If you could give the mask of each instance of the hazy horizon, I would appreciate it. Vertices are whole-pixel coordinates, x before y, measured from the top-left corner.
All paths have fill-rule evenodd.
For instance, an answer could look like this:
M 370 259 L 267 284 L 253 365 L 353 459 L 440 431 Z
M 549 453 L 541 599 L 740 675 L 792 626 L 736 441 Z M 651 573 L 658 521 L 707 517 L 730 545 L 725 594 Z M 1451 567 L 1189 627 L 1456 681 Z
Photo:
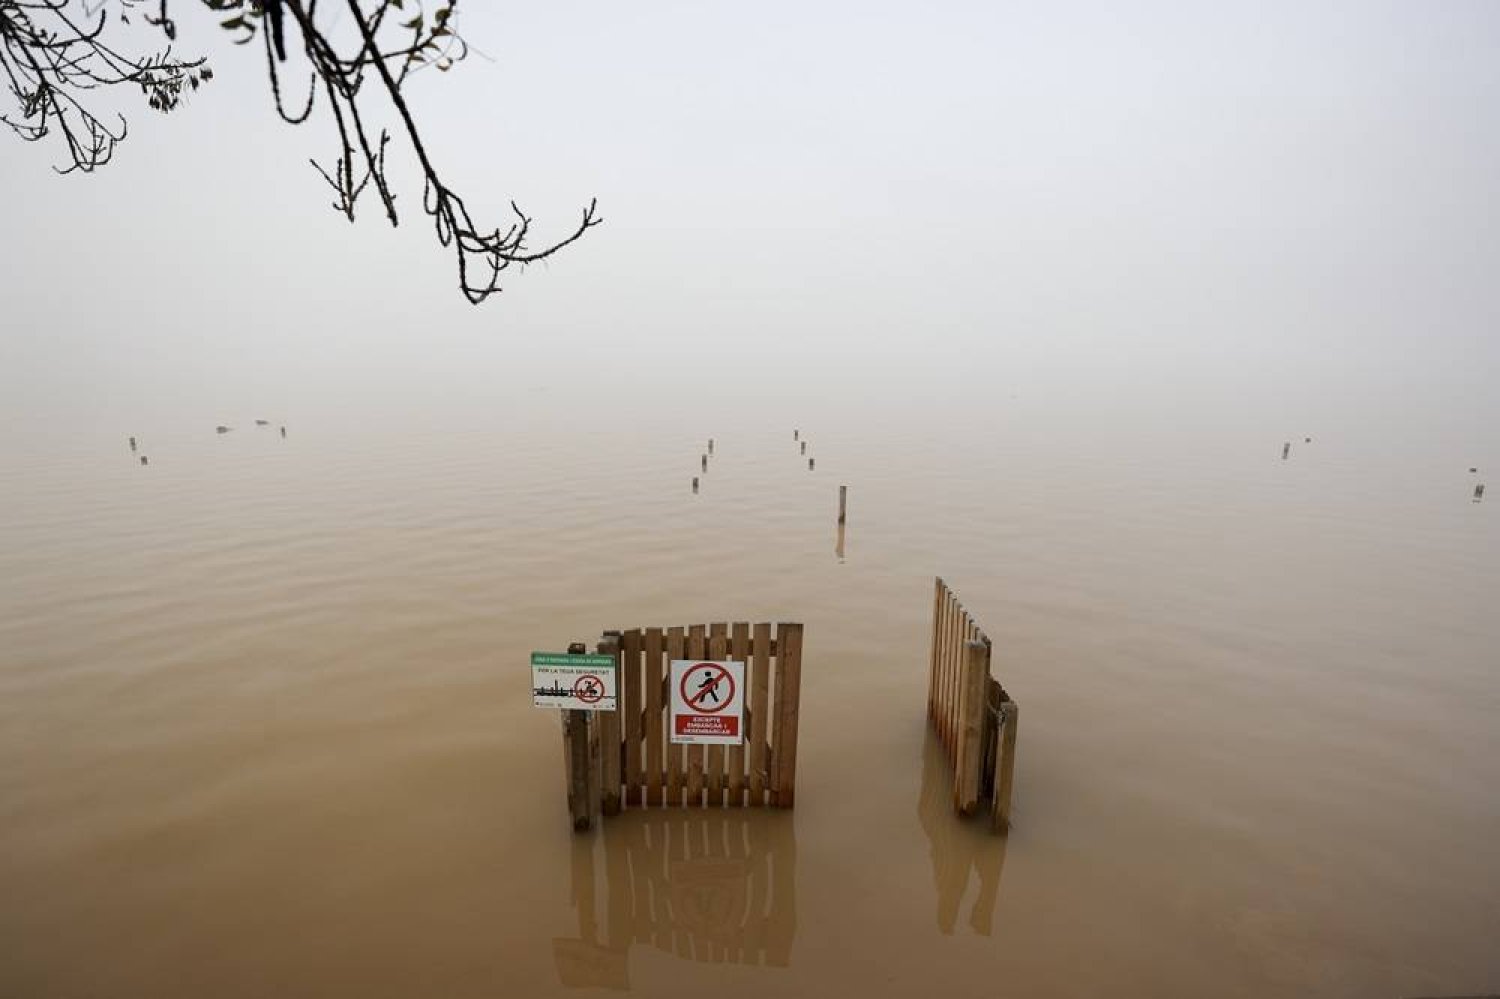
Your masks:
M 91 176 L 53 176 L 57 148 L 6 139 L 0 177 L 14 196 L 4 254 L 8 313 L 0 350 L 0 416 L 29 434 L 122 433 L 153 422 L 199 426 L 276 411 L 282 419 L 484 421 L 495 398 L 541 384 L 621 393 L 627 409 L 670 409 L 670 398 L 709 371 L 722 403 L 796 411 L 857 397 L 898 409 L 1012 393 L 1105 425 L 1133 411 L 1285 422 L 1272 436 L 1331 427 L 1449 438 L 1465 452 L 1497 450 L 1490 378 L 1497 366 L 1500 152 L 1500 13 L 1488 4 L 1356 4 L 1138 9 L 967 5 L 936 11 L 892 5 L 600 8 L 574 4 L 464 6 L 461 29 L 482 54 L 411 87 L 435 157 L 480 218 L 499 219 L 511 197 L 535 217 L 541 234 L 561 233 L 595 195 L 606 223 L 553 261 L 510 276 L 504 293 L 475 309 L 457 294 L 452 258 L 433 241 L 400 149 L 395 172 L 404 225 L 392 232 L 371 201 L 353 228 L 336 215 L 305 157 L 328 152 L 327 119 L 294 129 L 274 118 L 258 50 L 233 47 L 204 10 L 182 5 L 180 51 L 208 54 L 218 78 L 170 117 L 128 105 L 131 133 L 113 164 Z

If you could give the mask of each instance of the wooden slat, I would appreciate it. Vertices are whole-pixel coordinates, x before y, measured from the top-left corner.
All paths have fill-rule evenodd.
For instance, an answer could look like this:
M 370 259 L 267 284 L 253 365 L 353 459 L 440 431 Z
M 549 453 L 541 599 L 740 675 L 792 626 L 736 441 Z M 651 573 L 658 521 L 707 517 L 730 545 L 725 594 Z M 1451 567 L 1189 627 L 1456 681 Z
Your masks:
M 944 744 L 947 750 L 950 766 L 956 766 L 957 699 L 959 671 L 958 666 L 963 628 L 962 611 L 951 591 L 949 595 L 950 607 L 947 628 L 947 654 L 948 664 L 945 688 Z
M 621 669 L 619 678 L 624 726 L 624 780 L 623 801 L 627 807 L 638 807 L 644 804 L 643 795 L 642 730 L 641 635 L 639 630 L 629 630 L 621 636 Z
M 685 746 L 672 743 L 668 731 L 668 742 L 665 748 L 667 764 L 667 773 L 666 804 L 670 807 L 682 807 L 685 779 Z M 685 629 L 679 626 L 667 629 L 667 655 L 669 661 L 684 659 L 686 652 Z M 670 683 L 670 668 L 667 679 Z
M 935 594 L 933 614 L 933 625 L 930 650 L 929 675 L 927 698 L 927 710 L 929 721 L 935 717 L 937 686 L 938 643 L 943 589 L 943 583 L 941 577 L 935 577 Z
M 592 805 L 590 798 L 588 712 L 579 710 L 564 710 L 560 712 L 563 724 L 564 758 L 567 777 L 567 800 L 571 823 L 575 832 L 587 831 L 591 825 Z
M 663 652 L 661 628 L 647 628 L 645 635 L 645 657 L 644 674 L 646 701 L 645 733 L 646 801 L 651 807 L 660 807 L 664 802 L 664 706 L 662 698 Z
M 771 623 L 761 622 L 753 626 L 750 702 L 749 805 L 754 806 L 764 805 L 768 781 L 768 734 L 770 715 L 769 711 Z
M 727 804 L 731 807 L 740 807 L 744 805 L 746 791 L 745 744 L 746 731 L 742 727 L 740 742 L 727 750 Z M 736 622 L 732 625 L 730 659 L 744 664 L 744 675 L 747 687 L 752 686 L 750 655 L 750 626 L 748 622 Z M 748 706 L 750 702 L 750 689 L 739 691 L 742 705 Z
M 774 804 L 780 808 L 793 808 L 795 800 L 795 776 L 798 722 L 800 711 L 800 681 L 802 632 L 803 626 L 799 623 L 779 623 L 778 628 L 778 680 L 776 693 L 777 717 L 774 736 L 777 779 Z
M 996 786 L 993 800 L 992 827 L 998 831 L 1008 831 L 1011 824 L 1011 798 L 1013 786 L 1018 720 L 1018 707 L 1014 701 L 1007 701 L 1002 703 L 1003 713 L 1001 719 L 1000 740 L 1001 746 L 996 764 L 997 769 Z
M 971 815 L 977 807 L 980 787 L 980 775 L 983 764 L 981 749 L 985 703 L 985 684 L 988 678 L 988 650 L 984 642 L 971 639 L 966 645 L 965 672 L 960 704 L 961 726 L 959 734 L 958 766 L 955 775 L 955 805 L 960 814 Z M 974 634 L 978 630 L 971 627 L 970 633 Z
M 686 745 L 687 770 L 686 804 L 691 807 L 701 806 L 703 801 L 705 758 L 705 747 L 701 745 Z M 706 652 L 705 625 L 691 625 L 688 632 L 687 659 L 703 659 Z
M 726 747 L 721 745 L 712 745 L 708 747 L 706 768 L 705 787 L 707 794 L 707 804 L 711 807 L 722 807 L 724 803 Z M 717 622 L 710 625 L 708 659 L 715 661 L 725 661 L 728 656 L 728 624 L 721 622 Z
M 598 643 L 597 650 L 599 654 L 610 656 L 615 659 L 617 707 L 616 711 L 598 713 L 597 725 L 601 752 L 601 812 L 605 816 L 618 814 L 621 809 L 621 780 L 622 774 L 620 724 L 621 715 L 618 709 L 619 679 L 619 642 L 617 638 L 607 638 Z

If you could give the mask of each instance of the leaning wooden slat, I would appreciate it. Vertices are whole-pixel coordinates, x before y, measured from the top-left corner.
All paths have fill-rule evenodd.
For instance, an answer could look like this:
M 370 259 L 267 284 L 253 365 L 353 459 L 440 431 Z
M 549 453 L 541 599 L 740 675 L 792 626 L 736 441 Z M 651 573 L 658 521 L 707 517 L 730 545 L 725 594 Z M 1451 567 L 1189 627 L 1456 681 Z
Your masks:
M 645 736 L 646 740 L 645 754 L 647 802 L 651 807 L 660 807 L 664 802 L 663 771 L 665 707 L 662 700 L 663 648 L 661 628 L 647 628 L 645 635 L 645 667 L 644 672 L 646 700 Z
M 764 805 L 768 781 L 768 756 L 770 665 L 771 625 L 767 621 L 753 626 L 750 702 L 749 805 L 754 806 Z
M 776 693 L 778 714 L 774 736 L 777 777 L 775 805 L 780 808 L 793 808 L 795 799 L 795 777 L 798 725 L 800 710 L 800 682 L 803 627 L 801 623 L 780 623 L 778 627 L 778 688 Z
M 964 682 L 961 692 L 961 723 L 958 760 L 959 764 L 955 779 L 955 805 L 960 814 L 971 815 L 977 807 L 981 780 L 980 775 L 983 764 L 981 749 L 985 703 L 985 684 L 988 678 L 988 658 L 985 643 L 972 639 L 966 646 L 966 665 Z
M 957 635 L 960 624 L 960 614 L 955 596 L 950 589 L 947 594 L 944 634 L 944 674 L 943 711 L 940 728 L 946 758 L 952 766 L 954 691 Z
M 948 617 L 948 602 L 946 585 L 942 585 L 939 595 L 935 623 L 934 654 L 936 659 L 934 680 L 932 725 L 940 740 L 942 740 L 944 712 L 946 704 L 945 685 L 947 670 L 946 652 Z
M 686 806 L 697 807 L 703 804 L 703 796 L 705 757 L 705 747 L 701 745 L 686 745 L 687 769 Z M 706 653 L 705 625 L 691 625 L 688 632 L 687 659 L 702 660 Z
M 964 614 L 955 596 L 950 592 L 950 609 L 948 643 L 948 669 L 944 733 L 949 762 L 956 770 L 957 703 L 961 671 L 960 667 L 964 627 Z
M 599 654 L 611 656 L 615 660 L 617 710 L 599 713 L 598 728 L 601 751 L 601 810 L 603 815 L 616 815 L 621 809 L 621 791 L 622 775 L 619 700 L 619 640 L 612 637 L 601 641 L 597 648 Z
M 745 746 L 745 731 L 742 726 L 739 742 L 727 750 L 727 804 L 731 807 L 743 807 L 746 789 Z M 732 625 L 730 659 L 744 664 L 744 678 L 747 686 L 751 686 L 750 665 L 750 626 L 748 622 L 737 622 Z M 738 695 L 743 706 L 750 703 L 750 690 L 739 690 Z
M 935 594 L 933 614 L 933 625 L 930 648 L 929 679 L 927 695 L 927 711 L 929 722 L 935 715 L 936 684 L 938 655 L 938 638 L 943 586 L 941 577 L 935 577 Z
M 638 807 L 644 804 L 644 771 L 642 761 L 643 740 L 642 717 L 643 707 L 641 654 L 642 650 L 641 632 L 637 629 L 632 629 L 621 636 L 621 669 L 619 678 L 624 732 L 624 789 L 623 800 L 627 807 Z
M 722 807 L 724 803 L 726 747 L 721 745 L 712 745 L 708 747 L 705 776 L 705 786 L 707 794 L 707 804 L 711 807 Z M 728 624 L 721 622 L 717 622 L 710 625 L 708 658 L 713 661 L 725 661 L 728 657 Z M 737 692 L 737 697 L 743 692 Z
M 993 803 L 992 826 L 997 831 L 1008 831 L 1011 823 L 1011 798 L 1013 785 L 1018 719 L 1018 707 L 1014 701 L 1006 700 L 1002 705 L 1004 712 L 1002 716 L 1000 736 L 1001 746 L 997 763 L 998 772 Z
M 671 734 L 668 730 L 668 741 L 665 748 L 667 767 L 666 804 L 670 807 L 682 807 L 685 778 L 685 751 L 687 747 L 671 742 Z M 685 629 L 679 626 L 667 629 L 667 658 L 671 661 L 684 659 L 686 646 Z M 670 669 L 668 669 L 668 680 L 670 683 Z

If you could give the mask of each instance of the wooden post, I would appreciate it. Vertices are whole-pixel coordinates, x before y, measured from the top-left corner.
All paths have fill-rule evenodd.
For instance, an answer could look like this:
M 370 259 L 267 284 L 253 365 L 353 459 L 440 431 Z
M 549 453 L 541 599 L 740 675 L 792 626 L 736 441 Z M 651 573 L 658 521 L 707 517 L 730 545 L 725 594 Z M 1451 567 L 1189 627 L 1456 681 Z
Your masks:
M 664 727 L 666 711 L 663 694 L 665 685 L 662 638 L 661 628 L 648 628 L 645 633 L 645 726 L 646 803 L 653 807 L 661 807 L 664 802 L 664 750 L 666 741 Z
M 750 709 L 749 733 L 750 737 L 749 766 L 749 803 L 753 806 L 765 805 L 765 792 L 769 783 L 768 753 L 770 670 L 771 629 L 770 623 L 755 623 L 753 630 L 749 705 Z
M 705 784 L 707 795 L 707 805 L 711 807 L 722 807 L 724 803 L 724 793 L 726 786 L 726 745 L 710 745 L 707 749 Z M 714 661 L 724 661 L 728 659 L 728 623 L 716 622 L 710 625 L 708 659 Z M 743 698 L 743 690 L 737 695 Z
M 847 485 L 839 485 L 838 524 L 842 525 L 846 524 Z
M 686 746 L 672 743 L 669 732 L 665 748 L 667 763 L 666 794 L 666 805 L 673 808 L 682 807 L 686 776 Z M 686 658 L 685 629 L 679 626 L 669 628 L 666 633 L 667 660 L 679 660 Z
M 709 455 L 714 454 L 714 438 L 709 438 L 707 442 L 707 451 Z
M 809 471 L 814 470 L 815 466 L 815 458 L 808 458 L 808 467 Z
M 777 705 L 777 716 L 774 733 L 773 764 L 776 775 L 773 803 L 778 808 L 793 808 L 795 799 L 795 774 L 798 724 L 800 712 L 800 675 L 803 625 L 799 623 L 780 623 L 777 629 L 777 688 L 775 694 Z
M 622 727 L 624 738 L 623 800 L 626 807 L 639 807 L 643 806 L 644 768 L 642 760 L 644 703 L 641 673 L 641 635 L 639 630 L 631 630 L 622 635 L 621 666 L 617 679 L 620 689 L 619 703 L 623 717 Z
M 1011 823 L 1011 802 L 1013 783 L 1018 721 L 1018 707 L 1014 701 L 1007 700 L 1002 702 L 999 758 L 996 763 L 997 770 L 994 795 L 992 825 L 996 831 L 1008 831 Z
M 982 641 L 971 640 L 966 643 L 960 692 L 958 763 L 955 776 L 955 805 L 960 814 L 972 815 L 978 804 L 983 762 L 980 751 L 982 745 L 985 698 L 985 686 L 989 670 L 988 646 Z
M 727 754 L 727 804 L 731 807 L 743 807 L 746 790 L 746 773 L 745 760 L 746 732 L 742 726 L 740 743 L 729 748 Z M 750 675 L 750 626 L 748 622 L 734 622 L 731 631 L 730 658 L 744 664 L 747 686 L 754 683 Z M 750 702 L 750 690 L 742 690 L 739 694 L 742 705 L 748 706 Z M 742 725 L 753 720 L 749 712 L 745 712 Z
M 620 641 L 617 635 L 606 635 L 597 645 L 598 654 L 611 656 L 615 663 L 616 711 L 599 713 L 597 725 L 601 750 L 600 762 L 601 778 L 601 813 L 606 816 L 618 814 L 621 809 L 622 763 L 621 754 L 621 708 L 623 704 L 621 696 Z
M 803 440 L 800 445 L 800 453 L 805 455 L 807 450 L 807 443 Z
M 591 739 L 590 711 L 565 709 L 561 712 L 564 737 L 564 754 L 568 783 L 567 797 L 571 821 L 575 832 L 587 831 L 591 827 L 592 817 L 597 809 L 599 783 L 594 773 Z M 568 654 L 584 654 L 587 647 L 585 643 L 571 643 L 568 648 Z

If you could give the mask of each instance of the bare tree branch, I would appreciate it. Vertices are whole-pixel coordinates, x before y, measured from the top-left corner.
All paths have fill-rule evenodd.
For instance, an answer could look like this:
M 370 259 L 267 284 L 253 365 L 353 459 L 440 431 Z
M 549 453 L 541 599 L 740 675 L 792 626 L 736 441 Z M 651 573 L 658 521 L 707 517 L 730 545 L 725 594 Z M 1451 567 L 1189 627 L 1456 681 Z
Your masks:
M 399 225 L 396 197 L 385 176 L 391 135 L 369 123 L 385 116 L 393 117 L 423 176 L 423 211 L 430 217 L 438 243 L 454 252 L 462 294 L 476 305 L 500 290 L 500 277 L 508 268 L 548 258 L 601 222 L 593 199 L 567 234 L 537 247 L 530 245 L 533 220 L 512 202 L 513 220 L 502 228 L 477 226 L 462 198 L 442 178 L 402 90 L 412 74 L 431 67 L 445 72 L 467 55 L 469 49 L 455 29 L 458 0 L 438 0 L 430 12 L 417 0 L 326 0 L 321 11 L 318 0 L 201 0 L 238 45 L 262 37 L 271 92 L 277 113 L 291 125 L 310 119 L 320 92 L 327 104 L 337 143 L 331 165 L 312 164 L 334 193 L 333 207 L 352 222 L 361 197 L 373 189 L 390 224 Z M 121 84 L 139 84 L 151 108 L 167 113 L 213 76 L 205 61 L 174 58 L 170 48 L 144 56 L 125 56 L 103 40 L 110 17 L 105 0 L 0 0 L 0 70 L 15 108 L 0 119 L 26 142 L 59 136 L 69 159 L 60 172 L 90 171 L 108 163 L 127 131 L 124 116 L 100 111 L 91 91 Z M 135 9 L 146 6 L 142 19 L 172 41 L 178 33 L 167 0 L 114 0 L 115 18 L 127 26 Z M 290 64 L 308 75 L 307 97 L 290 106 L 284 99 L 283 80 Z M 343 45 L 335 43 L 341 5 L 354 22 Z

